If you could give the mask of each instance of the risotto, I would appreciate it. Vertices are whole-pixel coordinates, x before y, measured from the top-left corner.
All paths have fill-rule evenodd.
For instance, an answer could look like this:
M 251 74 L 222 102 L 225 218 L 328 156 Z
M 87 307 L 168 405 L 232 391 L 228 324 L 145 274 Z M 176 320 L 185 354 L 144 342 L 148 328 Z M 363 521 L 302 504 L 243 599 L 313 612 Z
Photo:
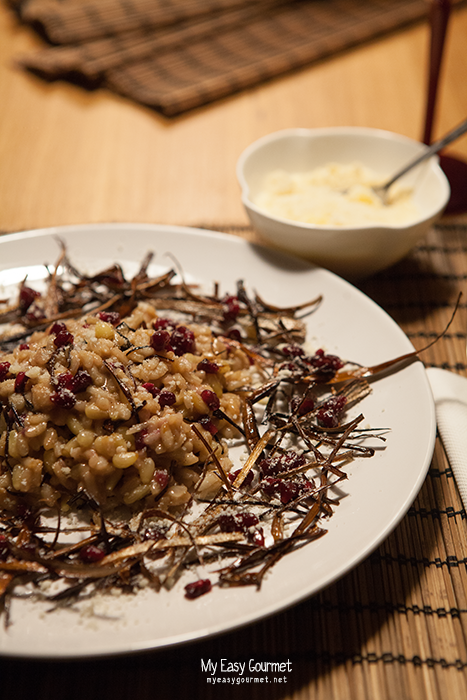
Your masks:
M 185 596 L 191 599 L 208 592 L 212 586 L 260 585 L 265 572 L 282 556 L 326 533 L 320 522 L 332 514 L 334 501 L 327 492 L 347 477 L 343 467 L 356 456 L 372 456 L 374 448 L 364 446 L 358 427 L 364 416 L 349 419 L 346 412 L 370 391 L 360 369 L 321 349 L 312 351 L 305 345 L 305 326 L 298 312 L 310 313 L 321 304 L 321 298 L 284 309 L 269 305 L 257 294 L 250 296 L 241 280 L 234 294 L 199 295 L 184 283 L 175 283 L 173 269 L 154 279 L 147 274 L 150 255 L 132 280 L 127 280 L 118 264 L 92 277 L 82 275 L 67 261 L 65 250 L 42 295 L 22 283 L 17 301 L 0 310 L 0 321 L 10 325 L 0 338 L 0 484 L 0 604 L 5 606 L 9 594 L 26 579 L 41 594 L 43 582 L 63 584 L 58 592 L 46 595 L 49 601 L 74 601 L 83 591 L 112 589 L 137 590 L 144 585 L 170 589 L 181 575 L 195 565 L 202 569 L 213 560 L 214 571 L 185 585 Z M 236 445 L 244 452 L 234 468 L 231 449 Z
M 214 474 L 214 467 L 219 465 L 226 474 L 232 467 L 224 442 L 218 438 L 232 438 L 236 432 L 230 423 L 218 416 L 223 414 L 237 424 L 240 420 L 240 390 L 252 386 L 252 368 L 245 351 L 213 336 L 209 326 L 194 323 L 183 325 L 158 315 L 152 304 L 140 302 L 128 317 L 121 319 L 119 315 L 105 312 L 65 322 L 56 322 L 46 331 L 34 333 L 29 340 L 0 358 L 0 400 L 20 419 L 16 421 L 4 410 L 0 423 L 0 454 L 10 467 L 0 477 L 0 507 L 14 509 L 15 493 L 28 494 L 51 507 L 59 502 L 62 507 L 81 490 L 101 506 L 129 505 L 141 500 L 152 503 L 164 491 L 158 507 L 168 508 L 182 504 L 190 498 L 188 489 L 198 483 L 199 494 L 204 497 L 212 496 L 220 486 L 220 478 Z

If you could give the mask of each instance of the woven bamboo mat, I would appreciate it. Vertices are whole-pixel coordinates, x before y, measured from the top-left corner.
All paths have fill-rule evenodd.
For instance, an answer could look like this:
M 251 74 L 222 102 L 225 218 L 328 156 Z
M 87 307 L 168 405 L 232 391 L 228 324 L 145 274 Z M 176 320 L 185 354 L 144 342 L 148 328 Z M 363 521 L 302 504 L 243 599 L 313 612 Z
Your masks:
M 2 697 L 42 700 L 66 696 L 68 700 L 103 698 L 150 700 L 212 700 L 220 698 L 248 698 L 260 700 L 463 700 L 467 697 L 467 521 L 441 442 L 437 440 L 433 462 L 420 493 L 401 524 L 367 560 L 321 593 L 287 611 L 249 627 L 210 640 L 165 651 L 126 658 L 54 664 L 0 661 Z M 459 292 L 465 293 L 457 315 L 446 336 L 423 354 L 424 363 L 466 374 L 467 282 L 467 224 L 445 224 L 436 228 L 405 261 L 358 285 L 399 323 L 419 350 L 448 324 Z M 233 662 L 249 660 L 291 662 L 282 684 L 215 687 L 207 683 L 200 661 L 223 659 Z M 251 229 L 219 225 L 220 230 L 254 240 Z
M 21 64 L 48 79 L 67 78 L 91 86 L 103 86 L 159 111 L 166 116 L 174 116 L 253 86 L 427 17 L 429 5 L 425 0 L 4 0 L 15 8 L 21 21 L 39 30 L 49 43 L 43 49 L 18 59 Z

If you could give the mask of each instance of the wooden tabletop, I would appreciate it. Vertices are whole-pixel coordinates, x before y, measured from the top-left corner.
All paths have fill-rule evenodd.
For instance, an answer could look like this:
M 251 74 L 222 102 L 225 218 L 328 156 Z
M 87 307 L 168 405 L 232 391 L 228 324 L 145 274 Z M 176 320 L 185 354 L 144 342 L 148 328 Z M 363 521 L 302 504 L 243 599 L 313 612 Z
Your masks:
M 239 155 L 252 140 L 282 128 L 345 125 L 379 127 L 420 139 L 423 133 L 427 79 L 428 25 L 421 23 L 171 121 L 105 90 L 88 91 L 66 82 L 49 83 L 14 66 L 17 56 L 41 44 L 40 37 L 18 23 L 13 14 L 0 2 L 0 233 L 74 223 L 133 222 L 200 226 L 253 236 L 241 204 L 234 168 Z M 467 607 L 465 514 L 439 440 L 429 478 L 409 515 L 383 546 L 371 557 L 321 595 L 248 628 L 197 644 L 122 658 L 64 662 L 26 661 L 6 657 L 0 661 L 0 687 L 8 700 L 102 699 L 179 700 L 223 697 L 293 700 L 461 700 L 467 696 Z M 467 229 L 446 219 L 414 255 L 391 271 L 362 284 L 362 289 L 386 309 L 419 348 L 446 324 L 467 275 Z M 449 27 L 433 138 L 439 136 L 467 116 L 467 7 L 454 11 Z M 207 684 L 201 661 L 234 660 L 285 663 L 283 685 L 215 688 Z M 465 305 L 445 343 L 428 357 L 428 363 L 465 372 Z M 467 160 L 466 135 L 448 150 Z
M 244 148 L 258 137 L 283 128 L 352 125 L 385 128 L 418 139 L 422 139 L 426 97 L 429 26 L 422 23 L 287 76 L 171 120 L 105 90 L 89 92 L 64 81 L 49 83 L 14 66 L 17 57 L 43 44 L 30 28 L 21 26 L 2 1 L 0 13 L 0 232 L 59 225 L 117 221 L 188 225 L 247 224 L 247 220 L 241 204 L 235 172 L 236 161 Z M 438 137 L 466 117 L 467 111 L 467 49 L 467 7 L 452 12 L 439 90 L 439 101 L 433 137 Z M 450 149 L 467 157 L 467 135 Z

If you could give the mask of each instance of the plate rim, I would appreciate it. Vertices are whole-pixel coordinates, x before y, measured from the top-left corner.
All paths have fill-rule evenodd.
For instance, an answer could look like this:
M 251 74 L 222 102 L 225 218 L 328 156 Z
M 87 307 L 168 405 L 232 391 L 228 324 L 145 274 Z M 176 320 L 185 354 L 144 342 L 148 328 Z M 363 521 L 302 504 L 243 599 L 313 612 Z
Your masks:
M 356 556 L 347 562 L 346 566 L 340 568 L 320 586 L 312 590 L 304 590 L 301 595 L 270 605 L 268 609 L 262 608 L 260 613 L 254 612 L 232 624 L 226 625 L 220 621 L 216 626 L 196 631 L 196 636 L 190 631 L 169 636 L 162 642 L 155 639 L 145 639 L 138 643 L 131 643 L 126 648 L 121 647 L 88 652 L 78 649 L 73 652 L 66 650 L 61 654 L 37 648 L 35 653 L 18 650 L 0 649 L 0 657 L 39 659 L 59 659 L 64 660 L 98 658 L 148 651 L 157 651 L 196 642 L 244 628 L 288 609 L 315 595 L 347 574 L 371 554 L 391 533 L 403 519 L 424 483 L 433 455 L 436 437 L 436 422 L 434 400 L 430 404 L 431 414 L 429 443 L 426 447 L 422 467 L 415 482 L 406 497 L 404 506 L 377 536 Z M 5 243 L 46 236 L 51 237 L 83 231 L 118 229 L 123 232 L 134 229 L 146 232 L 193 234 L 201 235 L 208 238 L 220 238 L 229 244 L 251 247 L 266 251 L 268 255 L 284 258 L 300 265 L 302 269 L 317 270 L 330 276 L 334 283 L 350 289 L 389 321 L 394 332 L 412 348 L 413 346 L 406 334 L 388 313 L 371 298 L 351 283 L 330 271 L 302 260 L 290 254 L 276 251 L 260 243 L 253 242 L 234 234 L 196 227 L 161 224 L 121 222 L 74 224 L 23 230 L 0 235 L 0 250 Z M 423 364 L 420 360 L 420 364 L 428 389 L 430 384 Z M 0 270 L 12 269 L 11 264 L 4 266 L 0 263 Z

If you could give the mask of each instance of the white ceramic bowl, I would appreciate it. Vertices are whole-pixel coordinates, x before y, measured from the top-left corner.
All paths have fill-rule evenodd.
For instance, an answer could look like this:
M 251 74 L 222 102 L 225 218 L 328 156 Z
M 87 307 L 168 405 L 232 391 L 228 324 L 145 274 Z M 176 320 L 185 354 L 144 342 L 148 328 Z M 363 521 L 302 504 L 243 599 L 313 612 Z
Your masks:
M 427 146 L 406 137 L 383 130 L 355 127 L 335 127 L 316 129 L 288 129 L 265 136 L 247 147 L 238 160 L 237 175 L 242 191 L 242 200 L 253 226 L 261 236 L 276 247 L 306 258 L 345 277 L 352 279 L 367 276 L 391 265 L 404 257 L 423 236 L 441 215 L 450 197 L 449 183 L 439 165 L 437 156 L 432 157 L 405 175 L 400 181 L 412 188 L 414 202 L 420 212 L 419 218 L 405 225 L 372 225 L 344 227 L 324 226 L 302 223 L 273 216 L 253 203 L 262 187 L 267 174 L 276 169 L 282 169 L 288 172 L 306 172 L 332 162 L 342 164 L 359 162 L 377 172 L 390 176 Z

